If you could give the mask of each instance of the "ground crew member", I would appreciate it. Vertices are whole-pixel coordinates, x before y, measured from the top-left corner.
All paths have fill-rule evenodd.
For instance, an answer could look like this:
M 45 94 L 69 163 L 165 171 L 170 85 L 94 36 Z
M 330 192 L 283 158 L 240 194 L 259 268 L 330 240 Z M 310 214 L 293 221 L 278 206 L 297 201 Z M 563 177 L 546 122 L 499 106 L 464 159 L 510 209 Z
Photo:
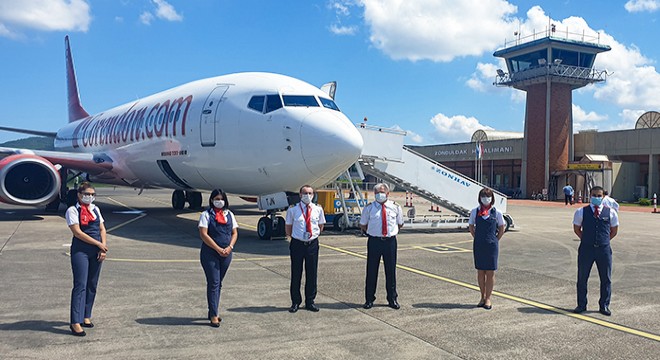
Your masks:
M 304 262 L 306 279 L 305 288 L 305 308 L 310 311 L 318 312 L 320 308 L 314 303 L 317 292 L 317 276 L 319 245 L 318 237 L 323 230 L 326 221 L 322 207 L 312 203 L 314 191 L 310 185 L 303 185 L 299 191 L 301 201 L 287 210 L 285 225 L 286 236 L 291 239 L 289 247 L 290 251 L 291 269 L 290 295 L 292 304 L 288 311 L 292 313 L 297 312 L 302 301 L 300 289 Z
M 478 198 L 479 206 L 473 209 L 470 214 L 469 223 L 469 230 L 473 238 L 473 254 L 475 266 L 477 270 L 478 283 L 480 288 L 481 298 L 477 306 L 482 307 L 488 310 L 492 309 L 491 297 L 495 281 L 495 272 L 498 266 L 499 241 L 503 236 L 506 223 L 501 211 L 493 206 L 495 198 L 491 189 L 483 188 L 479 193 Z
M 573 200 L 574 190 L 571 185 L 567 182 L 565 187 L 563 187 L 563 191 L 565 196 L 565 205 L 568 205 L 570 202 L 570 205 L 573 205 Z
M 618 214 L 619 209 L 619 205 L 618 203 L 615 199 L 610 196 L 607 190 L 604 191 L 603 205 L 609 207 L 613 209 L 617 212 L 617 216 Z
M 221 319 L 219 315 L 219 305 L 222 282 L 230 265 L 233 255 L 233 251 L 238 235 L 238 224 L 233 214 L 229 209 L 229 204 L 226 193 L 220 189 L 214 189 L 210 195 L 209 200 L 209 208 L 201 214 L 198 225 L 200 237 L 202 241 L 200 252 L 200 261 L 206 276 L 207 288 L 208 318 L 212 327 L 219 327 Z
M 401 207 L 393 201 L 388 200 L 389 188 L 385 183 L 379 183 L 374 186 L 375 201 L 370 203 L 363 209 L 360 220 L 360 229 L 368 234 L 365 297 L 364 309 L 370 309 L 374 304 L 380 260 L 382 256 L 385 270 L 387 299 L 390 308 L 399 309 L 398 296 L 396 289 L 397 235 L 403 224 L 403 215 Z
M 612 250 L 609 242 L 617 235 L 619 222 L 616 210 L 603 206 L 604 191 L 602 187 L 596 186 L 590 190 L 590 205 L 578 209 L 575 213 L 573 223 L 574 232 L 581 240 L 578 253 L 577 298 L 577 306 L 574 310 L 575 313 L 581 313 L 587 310 L 587 283 L 594 261 L 596 264 L 600 279 L 600 289 L 599 312 L 607 316 L 612 315 L 609 307 L 611 295 Z
M 94 326 L 91 320 L 93 306 L 96 294 L 97 285 L 102 263 L 108 250 L 106 243 L 106 230 L 104 226 L 104 220 L 98 207 L 93 204 L 95 197 L 95 190 L 89 182 L 83 182 L 78 188 L 78 202 L 67 209 L 65 217 L 68 225 L 73 234 L 71 249 L 71 263 L 73 275 L 73 288 L 71 296 L 70 321 L 70 330 L 74 336 L 85 336 L 86 334 L 82 327 L 90 328 Z

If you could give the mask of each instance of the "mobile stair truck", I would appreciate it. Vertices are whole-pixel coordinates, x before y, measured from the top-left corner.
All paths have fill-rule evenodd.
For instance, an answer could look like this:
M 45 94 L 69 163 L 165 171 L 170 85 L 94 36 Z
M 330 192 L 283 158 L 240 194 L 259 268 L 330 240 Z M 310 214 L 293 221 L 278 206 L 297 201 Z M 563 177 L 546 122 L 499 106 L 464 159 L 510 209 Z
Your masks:
M 406 228 L 420 229 L 427 228 L 468 228 L 469 212 L 477 205 L 479 191 L 486 186 L 402 145 L 406 133 L 402 131 L 359 124 L 358 129 L 364 140 L 363 151 L 358 163 L 360 170 L 413 193 L 433 203 L 441 206 L 455 213 L 456 215 L 416 216 L 414 207 L 409 210 L 405 220 Z M 507 198 L 505 194 L 492 189 L 495 196 L 494 206 L 504 214 L 507 231 L 515 226 L 513 219 L 507 212 Z M 343 229 L 356 226 L 360 215 L 347 213 L 339 219 L 338 228 Z

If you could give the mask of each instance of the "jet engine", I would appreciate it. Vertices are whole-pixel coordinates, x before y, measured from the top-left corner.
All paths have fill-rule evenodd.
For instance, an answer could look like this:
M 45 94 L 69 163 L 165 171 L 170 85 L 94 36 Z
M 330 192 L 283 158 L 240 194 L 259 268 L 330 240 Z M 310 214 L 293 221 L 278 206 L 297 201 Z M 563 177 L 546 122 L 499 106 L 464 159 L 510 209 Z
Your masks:
M 0 201 L 11 204 L 33 206 L 40 206 L 50 203 L 58 197 L 61 184 L 61 178 L 58 169 L 49 161 L 39 156 L 24 154 L 18 154 L 9 156 L 0 160 Z

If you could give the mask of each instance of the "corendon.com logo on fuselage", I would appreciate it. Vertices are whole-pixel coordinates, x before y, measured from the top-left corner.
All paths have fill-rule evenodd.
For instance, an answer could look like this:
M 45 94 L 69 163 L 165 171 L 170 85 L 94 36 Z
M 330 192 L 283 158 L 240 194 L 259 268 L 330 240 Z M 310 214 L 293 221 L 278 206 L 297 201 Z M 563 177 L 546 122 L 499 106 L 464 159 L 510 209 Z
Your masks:
M 163 102 L 134 109 L 139 102 L 130 107 L 126 112 L 114 116 L 104 117 L 103 113 L 82 120 L 73 133 L 72 148 L 99 146 L 110 144 L 128 143 L 146 139 L 165 137 L 185 136 L 185 127 L 189 109 L 194 96 L 189 96 Z

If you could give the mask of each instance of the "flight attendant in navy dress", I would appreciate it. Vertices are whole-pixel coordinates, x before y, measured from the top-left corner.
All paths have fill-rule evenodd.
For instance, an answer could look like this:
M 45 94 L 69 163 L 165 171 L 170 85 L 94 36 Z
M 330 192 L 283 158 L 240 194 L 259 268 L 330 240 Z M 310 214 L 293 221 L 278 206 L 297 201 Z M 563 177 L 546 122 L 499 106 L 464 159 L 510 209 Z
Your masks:
M 485 188 L 480 191 L 478 200 L 480 205 L 472 210 L 470 214 L 469 225 L 469 230 L 474 239 L 473 244 L 473 252 L 475 267 L 477 271 L 478 282 L 481 294 L 481 298 L 477 306 L 482 307 L 488 310 L 492 309 L 491 296 L 495 281 L 495 270 L 497 270 L 498 264 L 499 241 L 504 234 L 505 226 L 505 221 L 502 212 L 495 208 L 493 205 L 495 199 L 492 190 Z
M 211 194 L 209 200 L 209 209 L 201 214 L 198 226 L 202 242 L 200 254 L 200 261 L 206 275 L 207 287 L 208 317 L 211 327 L 219 327 L 220 322 L 219 309 L 220 293 L 223 279 L 231 263 L 233 250 L 238 234 L 237 230 L 238 224 L 233 214 L 229 209 L 229 204 L 226 193 L 220 189 L 215 189 Z
M 93 204 L 95 197 L 95 190 L 89 183 L 85 182 L 78 187 L 78 201 L 75 205 L 68 208 L 66 214 L 66 222 L 73 234 L 71 249 L 71 263 L 73 275 L 73 288 L 71 298 L 70 321 L 70 329 L 73 335 L 80 336 L 85 336 L 86 334 L 82 327 L 90 328 L 94 326 L 91 320 L 93 306 L 96 294 L 97 285 L 102 263 L 105 259 L 108 248 L 106 244 L 106 230 L 104 226 L 104 220 L 98 207 Z

